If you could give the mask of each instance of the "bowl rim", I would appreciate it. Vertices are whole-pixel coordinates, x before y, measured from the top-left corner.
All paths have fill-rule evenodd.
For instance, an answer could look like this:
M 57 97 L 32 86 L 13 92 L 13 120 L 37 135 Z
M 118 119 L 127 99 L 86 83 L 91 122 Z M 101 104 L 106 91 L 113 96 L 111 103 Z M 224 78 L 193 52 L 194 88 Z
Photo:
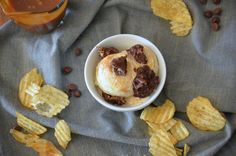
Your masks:
M 142 109 L 147 106 L 151 104 L 160 94 L 164 86 L 166 79 L 167 72 L 166 71 L 166 64 L 163 56 L 159 49 L 158 50 L 157 46 L 147 39 L 143 37 L 137 35 L 131 34 L 118 34 L 106 38 L 101 41 L 95 45 L 93 49 L 90 51 L 88 56 L 87 57 L 84 68 L 84 77 L 86 85 L 91 95 L 101 104 L 107 108 L 108 108 L 115 111 L 121 112 L 132 111 L 136 111 Z M 154 91 L 148 99 L 144 102 L 140 104 L 132 106 L 126 107 L 117 106 L 109 103 L 105 101 L 102 97 L 98 97 L 94 92 L 92 88 L 90 88 L 90 85 L 88 81 L 87 75 L 89 68 L 89 62 L 94 52 L 96 52 L 97 47 L 102 44 L 116 37 L 128 37 L 135 38 L 141 40 L 145 40 L 145 42 L 149 42 L 150 45 L 152 45 L 152 50 L 155 49 L 155 51 L 154 52 L 158 60 L 159 66 L 160 67 L 160 62 L 162 62 L 163 67 L 162 69 L 160 68 L 158 69 L 161 70 L 163 70 L 163 76 L 161 81 L 160 82 L 158 87 L 159 89 L 154 90 Z

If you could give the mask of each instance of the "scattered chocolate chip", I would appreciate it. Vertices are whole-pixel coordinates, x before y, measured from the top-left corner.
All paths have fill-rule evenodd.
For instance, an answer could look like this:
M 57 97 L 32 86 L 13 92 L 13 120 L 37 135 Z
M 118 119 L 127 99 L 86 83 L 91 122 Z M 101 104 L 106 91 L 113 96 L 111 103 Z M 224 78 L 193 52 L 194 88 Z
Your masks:
M 74 91 L 78 89 L 77 85 L 73 83 L 69 83 L 71 84 L 67 85 L 67 90 L 70 91 Z
M 207 0 L 199 0 L 200 3 L 204 5 L 207 4 Z
M 113 47 L 99 47 L 98 50 L 99 55 L 101 58 L 105 58 L 107 56 L 112 54 L 119 53 L 119 50 Z
M 154 90 L 159 83 L 159 77 L 155 75 L 155 73 L 151 70 L 149 66 L 145 65 L 146 66 L 139 67 L 136 72 L 137 74 L 133 81 L 133 86 L 134 96 L 137 97 L 143 98 L 149 96 Z
M 71 73 L 73 69 L 71 67 L 67 66 L 63 68 L 62 71 L 63 74 L 67 74 Z
M 208 18 L 211 18 L 213 15 L 212 11 L 208 10 L 204 12 L 204 16 Z
M 115 74 L 119 76 L 125 76 L 127 72 L 127 62 L 126 57 L 128 56 L 121 56 L 123 57 L 115 58 L 111 61 L 111 66 Z
M 221 3 L 221 0 L 212 0 L 213 3 L 217 5 Z
M 130 54 L 131 54 L 138 63 L 145 64 L 147 63 L 147 59 L 145 54 L 144 53 L 144 47 L 142 45 L 138 44 L 131 47 L 131 48 L 126 51 Z
M 220 27 L 219 23 L 211 23 L 211 27 L 213 31 L 217 31 L 221 28 Z
M 213 14 L 216 15 L 221 15 L 222 11 L 222 9 L 221 8 L 217 8 L 213 10 Z
M 219 25 L 220 22 L 220 18 L 216 16 L 214 16 L 211 20 L 212 23 L 218 23 Z
M 13 129 L 17 130 L 18 131 L 22 131 L 23 129 L 24 128 L 20 127 L 17 123 Z
M 75 50 L 75 54 L 76 56 L 80 56 L 81 52 L 81 49 L 80 48 L 76 48 Z
M 73 92 L 73 95 L 76 97 L 80 97 L 81 96 L 81 92 L 78 90 L 77 90 Z
M 124 97 L 114 96 L 107 94 L 103 92 L 102 95 L 106 101 L 112 104 L 117 105 L 122 105 L 126 103 L 126 102 Z

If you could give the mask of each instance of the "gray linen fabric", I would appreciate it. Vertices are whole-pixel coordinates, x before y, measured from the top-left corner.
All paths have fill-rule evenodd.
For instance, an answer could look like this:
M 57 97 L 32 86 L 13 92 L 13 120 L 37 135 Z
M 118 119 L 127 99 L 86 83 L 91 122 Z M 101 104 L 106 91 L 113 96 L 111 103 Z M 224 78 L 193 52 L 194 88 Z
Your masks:
M 14 115 L 16 110 L 48 127 L 53 128 L 58 119 L 64 118 L 70 125 L 74 134 L 73 140 L 67 151 L 62 150 L 65 155 L 75 156 L 82 155 L 148 155 L 148 142 L 147 127 L 145 123 L 139 119 L 140 112 L 129 112 L 121 113 L 108 110 L 96 102 L 86 88 L 83 73 L 84 64 L 89 52 L 98 42 L 107 37 L 115 34 L 128 33 L 140 35 L 152 41 L 161 51 L 166 61 L 167 67 L 167 81 L 160 97 L 167 97 L 174 101 L 179 112 L 185 112 L 186 104 L 194 97 L 200 95 L 208 97 L 221 110 L 227 113 L 228 122 L 224 130 L 219 132 L 205 132 L 196 130 L 187 120 L 185 113 L 178 113 L 179 118 L 183 119 L 192 135 L 177 146 L 181 147 L 185 143 L 189 143 L 191 147 L 190 155 L 231 155 L 235 155 L 235 136 L 232 137 L 236 126 L 236 109 L 235 105 L 236 99 L 235 93 L 236 89 L 236 44 L 236 30 L 235 12 L 236 0 L 222 1 L 223 14 L 221 18 L 222 27 L 219 32 L 211 32 L 209 25 L 209 21 L 202 16 L 203 8 L 214 8 L 211 4 L 203 7 L 197 1 L 186 1 L 191 11 L 194 21 L 194 26 L 190 35 L 186 37 L 177 37 L 170 33 L 168 22 L 153 15 L 148 0 L 111 0 L 107 1 L 101 0 L 71 0 L 68 9 L 64 24 L 52 33 L 40 35 L 27 32 L 21 29 L 12 22 L 9 22 L 0 28 L 0 115 L 2 122 L 0 122 L 0 154 L 5 156 L 24 155 L 36 155 L 33 151 L 14 141 L 9 134 L 9 130 L 15 123 Z M 21 77 L 28 71 L 34 67 L 38 68 L 43 75 L 47 83 L 62 89 L 70 82 L 77 83 L 82 93 L 81 98 L 71 98 L 71 103 L 61 114 L 54 118 L 48 119 L 28 110 L 21 106 L 17 97 L 18 85 Z M 61 74 L 61 67 L 67 65 L 73 67 L 73 73 L 65 76 Z M 43 137 L 54 141 L 58 146 L 53 135 L 53 129 Z M 80 57 L 74 57 L 74 51 L 79 46 L 83 52 Z M 158 105 L 160 98 L 154 103 Z

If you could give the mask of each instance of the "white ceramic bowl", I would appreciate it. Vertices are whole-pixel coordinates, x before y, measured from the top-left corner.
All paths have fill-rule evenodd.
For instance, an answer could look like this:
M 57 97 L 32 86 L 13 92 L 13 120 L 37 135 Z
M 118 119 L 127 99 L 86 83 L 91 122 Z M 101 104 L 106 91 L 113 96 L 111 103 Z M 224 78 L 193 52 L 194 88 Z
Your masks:
M 103 40 L 94 47 L 91 51 L 87 58 L 84 69 L 85 82 L 89 91 L 92 95 L 99 103 L 108 108 L 115 111 L 122 111 L 120 112 L 129 111 L 134 111 L 139 110 L 147 106 L 153 102 L 158 96 L 163 88 L 166 78 L 166 65 L 163 57 L 161 53 L 157 47 L 152 43 L 146 39 L 142 37 L 136 35 L 128 34 L 118 34 L 120 35 L 115 35 L 107 38 Z M 160 82 L 158 86 L 145 102 L 139 104 L 134 106 L 119 106 L 113 105 L 105 101 L 103 98 L 98 92 L 95 85 L 95 79 L 96 67 L 98 63 L 100 60 L 96 47 L 114 47 L 120 50 L 125 50 L 136 44 L 140 44 L 148 46 L 156 55 L 159 63 L 159 72 Z

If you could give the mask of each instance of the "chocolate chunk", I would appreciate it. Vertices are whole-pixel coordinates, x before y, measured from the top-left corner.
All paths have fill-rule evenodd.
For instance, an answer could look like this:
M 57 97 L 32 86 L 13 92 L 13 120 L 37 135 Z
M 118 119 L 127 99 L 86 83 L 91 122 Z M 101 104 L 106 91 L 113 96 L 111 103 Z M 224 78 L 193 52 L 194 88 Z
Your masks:
M 220 18 L 215 16 L 215 18 L 214 16 L 211 20 L 212 23 L 218 23 L 219 25 L 220 21 Z
M 126 103 L 126 102 L 124 97 L 114 96 L 107 94 L 103 92 L 102 95 L 106 101 L 112 104 L 117 105 L 122 105 Z
M 71 84 L 67 85 L 67 90 L 70 91 L 74 91 L 78 89 L 77 85 L 73 83 L 69 83 Z
M 105 58 L 107 56 L 112 54 L 119 53 L 119 50 L 113 47 L 99 47 L 98 50 L 99 55 L 101 58 Z
M 81 92 L 78 90 L 76 91 L 74 91 L 73 95 L 76 97 L 80 97 L 81 96 Z
M 80 48 L 76 48 L 75 50 L 75 54 L 76 56 L 80 56 L 81 52 L 81 49 Z
M 221 15 L 222 11 L 222 9 L 221 8 L 217 8 L 213 10 L 213 14 L 216 15 Z
M 207 0 L 199 0 L 200 3 L 204 5 L 207 4 Z
M 213 31 L 217 31 L 221 28 L 220 27 L 219 23 L 211 23 L 211 27 Z
M 67 66 L 63 68 L 62 71 L 63 74 L 67 74 L 71 73 L 73 69 L 71 67 Z
M 155 75 L 154 71 L 150 69 L 150 67 L 146 65 L 142 67 L 139 67 L 136 71 L 137 74 L 133 81 L 133 86 L 134 96 L 137 97 L 143 98 L 148 96 L 152 93 L 159 83 L 159 77 Z
M 221 0 L 212 0 L 213 3 L 217 5 L 221 3 Z
M 211 18 L 213 15 L 212 11 L 208 10 L 204 12 L 204 16 L 208 18 Z
M 125 76 L 127 72 L 127 62 L 126 57 L 128 56 L 121 56 L 123 57 L 115 58 L 111 61 L 111 65 L 113 70 L 116 75 L 121 76 Z
M 145 64 L 147 63 L 147 59 L 145 54 L 144 53 L 144 47 L 142 45 L 138 44 L 131 47 L 131 48 L 126 51 L 130 54 L 131 54 L 138 63 Z

